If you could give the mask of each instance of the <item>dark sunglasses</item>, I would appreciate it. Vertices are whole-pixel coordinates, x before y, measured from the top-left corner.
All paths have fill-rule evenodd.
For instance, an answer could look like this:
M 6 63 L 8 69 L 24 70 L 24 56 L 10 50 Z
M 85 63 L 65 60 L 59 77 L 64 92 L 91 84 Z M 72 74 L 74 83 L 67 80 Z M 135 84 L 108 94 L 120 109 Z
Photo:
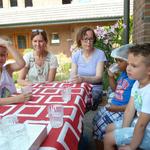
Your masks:
M 45 31 L 42 29 L 34 29 L 33 28 L 32 33 L 41 33 Z

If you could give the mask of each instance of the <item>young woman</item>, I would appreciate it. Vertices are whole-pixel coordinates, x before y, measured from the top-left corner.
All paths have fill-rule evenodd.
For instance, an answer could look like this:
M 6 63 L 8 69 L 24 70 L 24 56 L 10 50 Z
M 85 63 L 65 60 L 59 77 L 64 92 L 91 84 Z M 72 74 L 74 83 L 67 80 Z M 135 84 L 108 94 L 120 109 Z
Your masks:
M 32 30 L 31 38 L 32 42 L 33 51 L 26 54 L 25 53 L 24 59 L 26 63 L 25 67 L 20 71 L 19 76 L 18 83 L 22 85 L 29 85 L 33 83 L 49 81 L 50 82 L 54 81 L 58 64 L 56 56 L 55 56 L 50 52 L 47 49 L 48 40 L 47 35 L 45 31 L 41 29 L 36 29 Z
M 76 42 L 79 49 L 78 51 L 73 54 L 72 59 L 72 65 L 71 74 L 73 75 L 72 78 L 72 82 L 75 83 L 80 83 L 84 82 L 91 83 L 93 86 L 92 92 L 93 100 L 94 104 L 92 109 L 95 110 L 96 110 L 100 102 L 102 95 L 102 89 L 103 91 L 102 84 L 102 77 L 104 69 L 104 63 L 106 60 L 106 58 L 104 52 L 101 50 L 94 48 L 94 44 L 96 41 L 96 37 L 94 32 L 93 29 L 87 27 L 83 27 L 78 33 L 76 38 Z

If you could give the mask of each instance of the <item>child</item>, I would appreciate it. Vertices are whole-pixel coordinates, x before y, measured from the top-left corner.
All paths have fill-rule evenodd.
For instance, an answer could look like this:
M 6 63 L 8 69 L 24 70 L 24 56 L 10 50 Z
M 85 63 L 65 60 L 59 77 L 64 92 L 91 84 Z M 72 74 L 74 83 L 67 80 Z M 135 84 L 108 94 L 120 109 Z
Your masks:
M 131 45 L 128 44 L 121 47 L 113 50 L 111 54 L 112 57 L 115 58 L 118 65 L 119 70 L 121 71 L 117 81 L 117 83 L 116 84 L 115 77 L 115 71 L 114 73 L 111 67 L 108 72 L 109 78 L 109 83 L 111 87 L 111 88 L 114 92 L 114 96 L 111 101 L 111 104 L 105 106 L 100 108 L 100 109 L 95 116 L 93 120 L 93 134 L 97 147 L 102 146 L 103 143 L 101 141 L 101 145 L 100 144 L 100 142 L 103 138 L 103 134 L 104 136 L 107 125 L 111 123 L 116 120 L 120 120 L 123 116 L 124 111 L 129 100 L 130 96 L 131 89 L 135 81 L 131 79 L 128 78 L 126 71 L 127 63 L 128 49 Z
M 0 37 L 0 105 L 2 105 L 14 103 L 24 102 L 29 100 L 31 95 L 31 93 L 27 94 L 22 94 L 11 97 L 10 96 L 15 93 L 16 93 L 16 89 L 12 79 L 12 72 L 20 70 L 23 66 L 24 68 L 25 63 L 23 59 L 20 54 L 16 51 L 10 42 L 3 37 Z M 6 63 L 5 65 L 6 61 L 8 55 L 8 52 L 10 52 L 16 61 L 17 62 L 7 64 Z
M 133 86 L 131 93 L 131 97 L 128 105 L 125 111 L 123 121 L 115 122 L 116 123 L 110 125 L 107 129 L 107 133 L 104 138 L 104 146 L 105 150 L 111 150 L 115 149 L 115 145 L 120 146 L 119 150 L 135 150 L 139 147 L 145 150 L 150 150 L 150 108 L 149 110 L 150 102 L 150 44 L 145 44 L 141 45 L 136 45 L 132 47 L 129 49 L 127 70 L 128 76 L 137 80 Z

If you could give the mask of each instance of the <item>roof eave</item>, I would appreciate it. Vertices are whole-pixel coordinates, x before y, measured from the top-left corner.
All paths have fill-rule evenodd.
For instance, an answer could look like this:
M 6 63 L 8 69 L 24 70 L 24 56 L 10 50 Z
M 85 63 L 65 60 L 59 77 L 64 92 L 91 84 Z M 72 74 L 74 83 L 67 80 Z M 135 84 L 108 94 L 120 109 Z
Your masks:
M 28 27 L 40 25 L 42 26 L 46 25 L 50 25 L 63 24 L 70 24 L 79 23 L 94 22 L 101 22 L 99 21 L 103 22 L 112 21 L 116 21 L 121 18 L 123 17 L 121 16 L 117 16 L 113 17 L 104 17 L 90 18 L 78 19 L 62 20 L 52 20 L 41 22 L 35 21 L 37 22 L 30 22 L 20 23 L 6 24 L 0 25 L 0 27 L 1 29 L 8 28 L 24 27 L 25 27 L 29 26 Z

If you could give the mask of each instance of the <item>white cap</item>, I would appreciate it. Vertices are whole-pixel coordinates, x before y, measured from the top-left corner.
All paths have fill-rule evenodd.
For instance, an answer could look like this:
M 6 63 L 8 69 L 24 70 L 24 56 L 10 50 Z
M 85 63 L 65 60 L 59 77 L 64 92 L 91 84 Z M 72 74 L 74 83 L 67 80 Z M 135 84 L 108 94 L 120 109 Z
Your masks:
M 111 52 L 111 56 L 114 58 L 122 59 L 123 60 L 127 61 L 128 57 L 128 49 L 134 45 L 132 44 L 128 44 L 124 45 L 120 47 L 115 49 Z

